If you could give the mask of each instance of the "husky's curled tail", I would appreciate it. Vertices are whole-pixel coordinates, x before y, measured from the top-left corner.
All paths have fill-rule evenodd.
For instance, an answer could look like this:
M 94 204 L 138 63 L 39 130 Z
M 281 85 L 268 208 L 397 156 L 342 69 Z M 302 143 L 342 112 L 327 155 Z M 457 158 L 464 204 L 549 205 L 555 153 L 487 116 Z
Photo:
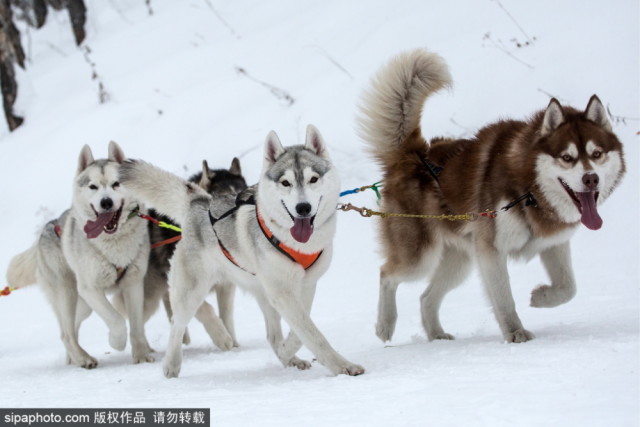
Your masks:
M 13 257 L 10 262 L 6 275 L 8 284 L 15 289 L 20 288 L 37 283 L 36 282 L 37 256 L 37 242 L 25 251 Z
M 144 161 L 138 160 L 127 160 L 120 166 L 119 175 L 120 181 L 134 197 L 181 224 L 185 224 L 185 221 L 191 201 L 199 198 L 212 199 L 209 194 L 195 183 L 191 183 L 173 174 Z
M 397 151 L 401 144 L 415 131 L 419 131 L 422 107 L 427 97 L 443 88 L 451 86 L 452 82 L 446 63 L 439 55 L 421 49 L 417 49 L 397 56 L 378 72 L 371 82 L 371 88 L 363 95 L 359 119 L 359 133 L 363 140 L 367 142 L 373 156 L 385 166 L 389 155 Z

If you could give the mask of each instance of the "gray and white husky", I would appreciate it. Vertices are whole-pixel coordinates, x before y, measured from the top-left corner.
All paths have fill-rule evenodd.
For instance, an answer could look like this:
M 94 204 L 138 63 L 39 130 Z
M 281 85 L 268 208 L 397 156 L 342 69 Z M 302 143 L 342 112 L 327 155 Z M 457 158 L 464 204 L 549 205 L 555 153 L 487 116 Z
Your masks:
M 124 152 L 114 141 L 108 147 L 108 159 L 95 160 L 89 146 L 84 145 L 79 157 L 77 173 L 73 183 L 72 206 L 58 218 L 46 224 L 38 239 L 31 248 L 13 258 L 6 274 L 11 286 L 20 287 L 35 283 L 41 284 L 53 308 L 61 330 L 61 337 L 67 352 L 69 362 L 85 368 L 97 367 L 97 360 L 86 352 L 78 342 L 79 327 L 93 310 L 104 320 L 109 329 L 109 343 L 116 350 L 124 350 L 127 340 L 127 328 L 125 319 L 114 307 L 106 296 L 106 291 L 115 290 L 122 292 L 130 325 L 131 348 L 134 363 L 152 362 L 151 350 L 144 334 L 143 309 L 143 279 L 146 273 L 150 247 L 147 224 L 131 214 L 145 208 L 119 185 L 118 168 L 125 160 Z
M 162 299 L 168 318 L 173 317 L 169 299 L 168 274 L 170 270 L 170 261 L 176 246 L 175 242 L 181 237 L 179 232 L 149 222 L 149 233 L 151 244 L 148 267 L 144 282 L 144 318 L 145 322 L 155 313 Z M 195 316 L 202 324 L 216 346 L 221 350 L 226 351 L 238 346 L 233 320 L 233 307 L 235 292 L 235 286 L 231 283 L 219 282 L 214 286 L 218 304 L 219 318 L 212 306 L 205 300 L 196 312 Z M 239 158 L 234 158 L 229 169 L 211 169 L 205 159 L 202 164 L 202 171 L 191 176 L 188 181 L 196 184 L 210 194 L 227 195 L 234 197 L 240 192 L 247 188 L 241 169 Z M 160 215 L 151 208 L 148 215 L 158 220 L 178 226 L 172 218 Z M 117 294 L 112 301 L 120 311 L 124 313 L 124 303 L 122 299 L 122 294 Z M 188 332 L 185 332 L 184 343 L 188 344 L 190 340 Z
M 235 198 L 223 195 L 210 195 L 196 185 L 142 161 L 127 161 L 120 168 L 120 181 L 133 195 L 161 212 L 177 220 L 182 226 L 183 236 L 175 251 L 169 276 L 170 296 L 173 318 L 167 353 L 164 362 L 164 374 L 168 377 L 178 377 L 182 362 L 181 342 L 187 325 L 216 281 L 233 283 L 253 294 L 262 310 L 266 323 L 268 340 L 280 361 L 285 365 L 307 370 L 311 364 L 295 355 L 303 343 L 313 352 L 319 361 L 335 374 L 359 375 L 365 371 L 362 367 L 347 360 L 335 351 L 311 319 L 310 314 L 317 281 L 328 268 L 332 254 L 332 242 L 336 227 L 335 209 L 339 192 L 339 180 L 330 160 L 324 141 L 315 127 L 308 126 L 305 144 L 284 148 L 274 132 L 269 133 L 265 146 L 263 171 L 259 183 Z M 289 324 L 291 332 L 285 340 L 280 323 L 282 317 Z

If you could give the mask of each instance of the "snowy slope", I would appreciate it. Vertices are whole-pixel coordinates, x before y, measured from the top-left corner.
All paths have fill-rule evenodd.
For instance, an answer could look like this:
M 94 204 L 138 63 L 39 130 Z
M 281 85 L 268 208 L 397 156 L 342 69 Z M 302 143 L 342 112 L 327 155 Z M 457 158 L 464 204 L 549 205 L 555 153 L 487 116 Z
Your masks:
M 552 310 L 527 307 L 531 289 L 547 279 L 538 260 L 511 266 L 514 295 L 523 324 L 538 338 L 522 345 L 504 344 L 476 274 L 444 301 L 441 315 L 445 329 L 458 337 L 452 342 L 428 342 L 421 328 L 417 301 L 426 284 L 404 284 L 398 293 L 399 318 L 394 339 L 387 347 L 374 336 L 380 258 L 376 248 L 374 220 L 340 212 L 334 261 L 318 288 L 312 316 L 337 351 L 368 369 L 366 374 L 357 378 L 332 377 L 321 364 L 306 372 L 281 368 L 265 339 L 261 314 L 251 297 L 239 293 L 236 303 L 236 328 L 241 347 L 226 354 L 214 349 L 200 324 L 193 323 L 180 379 L 165 380 L 159 363 L 131 366 L 129 349 L 121 353 L 109 349 L 105 325 L 94 315 L 81 328 L 81 343 L 101 364 L 93 371 L 67 366 L 55 318 L 41 291 L 34 286 L 0 298 L 0 407 L 210 407 L 215 425 L 337 425 L 638 426 L 639 415 L 638 135 L 640 128 L 639 6 L 636 0 L 612 2 L 544 1 L 298 1 L 152 0 L 152 15 L 143 2 L 90 0 L 88 4 L 87 39 L 82 48 L 75 47 L 66 13 L 52 13 L 44 29 L 21 29 L 29 59 L 27 70 L 21 72 L 17 110 L 26 117 L 25 124 L 12 134 L 0 123 L 0 236 L 0 272 L 4 273 L 11 257 L 31 245 L 44 222 L 67 208 L 79 149 L 88 142 L 97 156 L 105 156 L 109 140 L 117 140 L 128 156 L 145 159 L 185 177 L 197 170 L 204 157 L 212 166 L 223 167 L 239 155 L 249 183 L 258 180 L 264 136 L 274 128 L 285 144 L 301 143 L 307 123 L 315 123 L 327 140 L 345 189 L 375 183 L 380 174 L 355 135 L 354 120 L 358 98 L 374 71 L 397 51 L 423 46 L 442 54 L 449 63 L 455 83 L 453 91 L 435 96 L 424 110 L 426 135 L 465 135 L 499 117 L 523 118 L 547 105 L 550 94 L 581 109 L 595 92 L 618 118 L 613 127 L 625 146 L 628 172 L 621 186 L 600 211 L 605 223 L 600 231 L 579 230 L 572 244 L 579 293 L 572 302 Z M 147 325 L 147 335 L 161 360 L 168 337 L 168 321 L 160 312 Z M 348 201 L 373 207 L 376 202 L 371 194 L 359 194 Z M 266 82 L 294 98 L 291 105 L 257 81 Z M 99 81 L 109 96 L 108 103 L 99 103 Z

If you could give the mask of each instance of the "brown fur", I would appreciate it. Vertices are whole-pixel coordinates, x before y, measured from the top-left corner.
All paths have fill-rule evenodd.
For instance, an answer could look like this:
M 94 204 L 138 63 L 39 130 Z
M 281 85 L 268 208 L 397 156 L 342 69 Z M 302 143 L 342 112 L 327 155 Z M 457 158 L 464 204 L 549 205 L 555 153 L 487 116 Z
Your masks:
M 568 240 L 581 221 L 590 228 L 600 228 L 593 216 L 580 217 L 585 207 L 572 204 L 570 194 L 553 174 L 567 170 L 585 171 L 581 178 L 572 175 L 574 196 L 588 194 L 591 200 L 602 201 L 614 190 L 625 172 L 622 146 L 612 131 L 601 103 L 594 94 L 584 112 L 562 106 L 554 99 L 545 110 L 538 112 L 525 121 L 502 120 L 481 128 L 472 139 L 433 138 L 429 143 L 421 136 L 420 119 L 423 101 L 436 90 L 450 84 L 445 62 L 437 55 L 418 50 L 395 57 L 374 79 L 371 91 L 365 94 L 360 121 L 362 134 L 383 170 L 382 208 L 385 212 L 427 215 L 481 213 L 487 211 L 498 211 L 509 202 L 529 193 L 535 198 L 536 206 L 518 203 L 495 219 L 480 217 L 474 222 L 389 217 L 380 221 L 380 238 L 386 261 L 381 270 L 380 298 L 377 334 L 383 340 L 391 339 L 396 321 L 395 290 L 401 281 L 429 276 L 432 284 L 421 297 L 423 324 L 430 339 L 453 338 L 441 329 L 437 311 L 446 292 L 463 281 L 470 268 L 470 255 L 475 254 L 498 321 L 508 341 L 520 342 L 533 338 L 532 334 L 523 328 L 516 313 L 509 286 L 506 265 L 507 256 L 530 258 L 539 252 L 552 280 L 552 286 L 540 286 L 532 294 L 532 305 L 549 307 L 566 302 L 575 295 L 575 285 L 569 259 Z M 596 175 L 594 169 L 612 160 L 611 167 L 604 169 L 606 184 L 585 190 L 587 180 Z M 430 172 L 425 163 L 442 168 L 436 179 Z M 595 211 L 595 204 L 586 201 L 588 213 Z

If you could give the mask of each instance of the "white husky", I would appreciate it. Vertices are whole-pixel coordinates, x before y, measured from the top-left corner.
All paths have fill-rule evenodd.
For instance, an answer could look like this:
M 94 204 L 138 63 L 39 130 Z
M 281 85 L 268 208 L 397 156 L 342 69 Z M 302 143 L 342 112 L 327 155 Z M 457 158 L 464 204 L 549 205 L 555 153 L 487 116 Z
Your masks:
M 223 195 L 210 195 L 195 185 L 142 161 L 127 161 L 120 169 L 121 183 L 136 197 L 182 224 L 183 236 L 177 247 L 169 277 L 173 322 L 163 371 L 167 377 L 179 376 L 182 360 L 181 343 L 186 326 L 216 281 L 221 280 L 236 284 L 254 295 L 264 314 L 269 342 L 282 364 L 307 370 L 311 364 L 295 356 L 302 343 L 313 352 L 319 361 L 335 374 L 359 375 L 365 371 L 362 367 L 348 361 L 335 351 L 309 317 L 317 281 L 328 268 L 332 254 L 332 241 L 336 226 L 335 209 L 339 192 L 339 182 L 323 141 L 316 128 L 308 126 L 305 145 L 284 148 L 274 132 L 269 133 L 265 146 L 264 168 L 259 184 L 240 194 L 239 199 Z M 292 329 L 285 340 L 280 325 L 281 315 Z
M 150 246 L 146 222 L 132 216 L 132 212 L 144 208 L 120 186 L 118 179 L 118 167 L 125 159 L 123 152 L 115 142 L 110 142 L 108 159 L 95 160 L 89 147 L 85 145 L 80 153 L 77 174 L 74 180 L 72 207 L 55 220 L 48 223 L 32 247 L 12 259 L 7 274 L 8 281 L 12 286 L 20 287 L 35 283 L 41 284 L 53 308 L 61 330 L 61 337 L 66 349 L 69 362 L 85 368 L 97 367 L 97 360 L 86 352 L 78 343 L 78 331 L 81 323 L 94 310 L 105 322 L 109 329 L 109 343 L 115 350 L 124 350 L 127 340 L 127 329 L 125 320 L 112 305 L 105 294 L 106 290 L 117 290 L 123 294 L 129 320 L 133 363 L 152 362 L 151 351 L 144 334 L 143 315 L 143 280 L 147 267 Z

